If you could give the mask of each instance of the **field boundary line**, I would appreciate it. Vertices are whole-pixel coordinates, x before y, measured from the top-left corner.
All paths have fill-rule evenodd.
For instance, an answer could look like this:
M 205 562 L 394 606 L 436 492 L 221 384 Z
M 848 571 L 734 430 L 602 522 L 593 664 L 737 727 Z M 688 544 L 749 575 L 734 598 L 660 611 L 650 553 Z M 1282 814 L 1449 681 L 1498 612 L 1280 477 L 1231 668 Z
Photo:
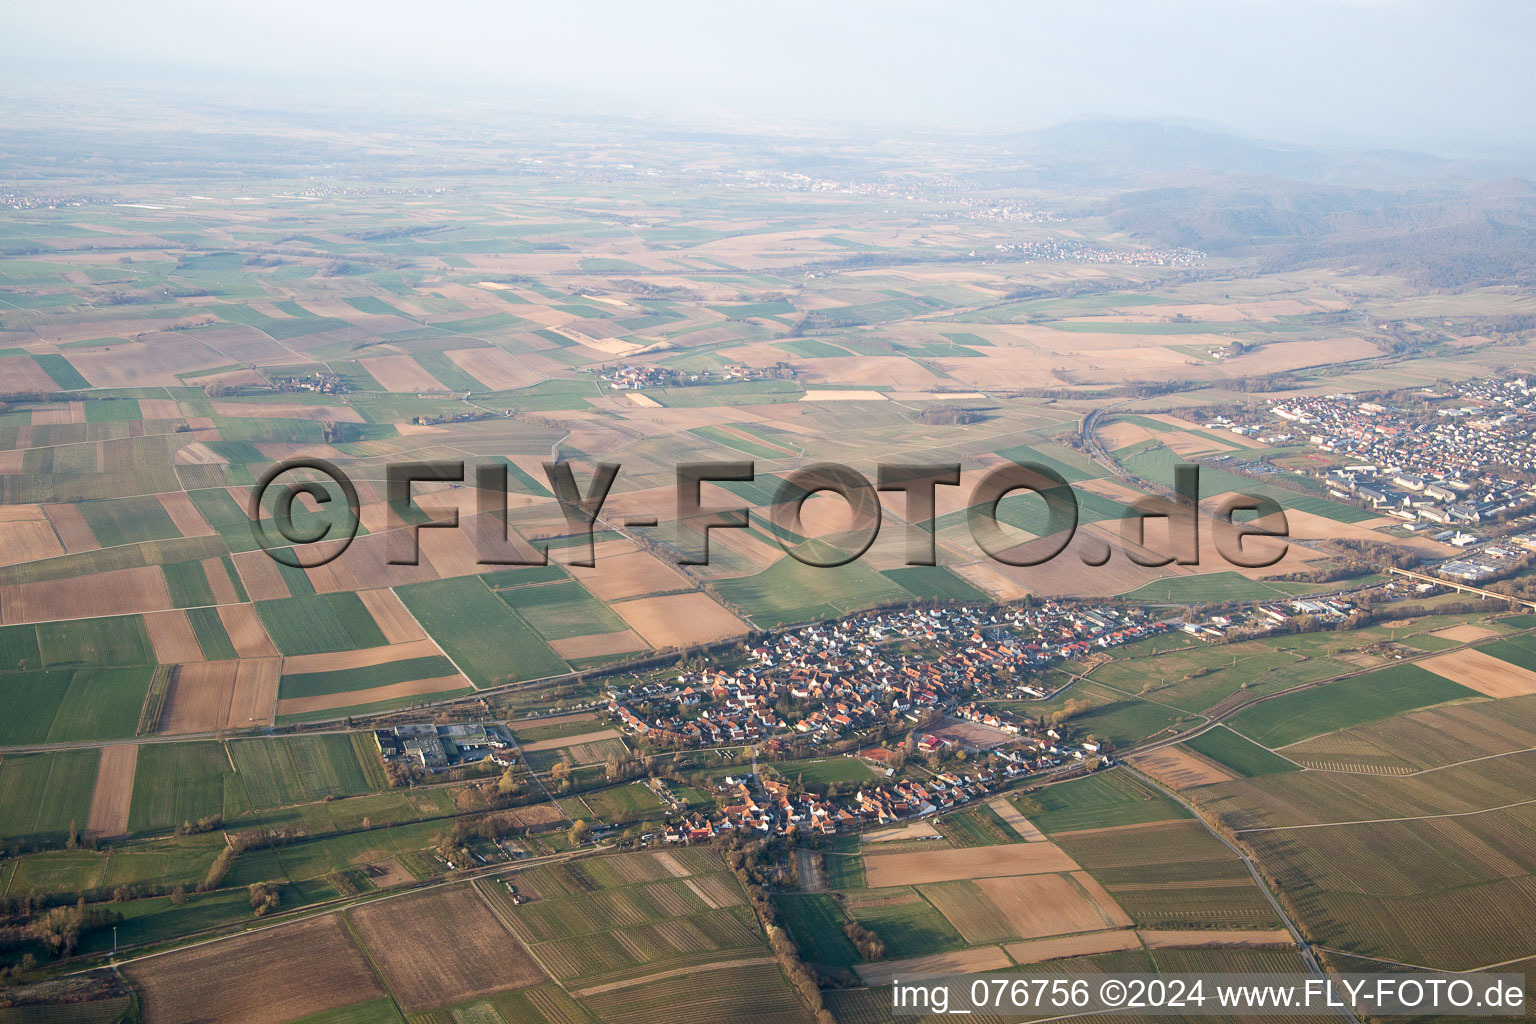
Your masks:
M 774 957 L 767 955 L 760 957 L 681 967 L 636 978 L 611 982 L 572 992 L 568 993 L 578 999 L 683 975 L 710 972 L 723 969 L 764 964 L 778 964 Z
M 1254 881 L 1297 944 L 1300 957 L 1311 973 L 1317 977 L 1327 979 L 1327 974 L 1312 952 L 1312 948 L 1301 932 L 1299 927 L 1286 912 L 1278 898 L 1265 881 L 1252 857 L 1216 829 L 1199 813 L 1199 809 L 1176 792 L 1127 765 L 1121 763 L 1119 767 L 1136 777 L 1153 789 L 1178 802 L 1194 815 L 1207 832 L 1235 854 L 1249 871 Z M 1338 1007 L 1338 1015 L 1353 1024 L 1362 1024 L 1349 1007 Z
M 1463 812 L 1450 812 L 1388 818 L 1353 820 L 1347 821 L 1309 823 L 1281 826 L 1268 826 L 1233 830 L 1235 834 L 1282 831 L 1343 826 L 1428 820 L 1465 817 L 1494 812 L 1527 805 L 1536 804 L 1536 797 L 1502 805 Z
M 1389 775 L 1377 772 L 1356 771 L 1340 768 L 1318 768 L 1300 765 L 1304 770 L 1327 773 L 1402 778 L 1410 778 L 1447 769 L 1518 754 L 1536 752 L 1536 747 L 1518 748 L 1518 749 L 1484 755 L 1460 761 L 1418 769 L 1397 775 Z M 1285 747 L 1271 752 L 1296 762 L 1282 753 Z M 1308 742 L 1302 739 L 1298 744 Z

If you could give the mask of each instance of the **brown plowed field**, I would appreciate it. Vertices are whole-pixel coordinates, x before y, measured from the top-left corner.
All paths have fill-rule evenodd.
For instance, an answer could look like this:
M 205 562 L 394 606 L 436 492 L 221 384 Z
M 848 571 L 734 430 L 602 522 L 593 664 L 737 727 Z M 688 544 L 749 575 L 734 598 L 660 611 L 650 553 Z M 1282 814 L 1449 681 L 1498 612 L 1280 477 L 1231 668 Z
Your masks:
M 934 849 L 878 855 L 866 851 L 865 862 L 868 885 L 872 888 L 1002 876 L 1053 873 L 1078 870 L 1080 866 L 1057 846 L 1048 842 L 1031 843 L 958 849 Z
M 363 368 L 388 391 L 404 393 L 423 391 L 444 391 L 448 390 L 428 372 L 407 355 L 392 355 L 363 359 L 359 361 Z
M 204 660 L 204 654 L 193 629 L 184 611 L 173 610 L 148 614 L 144 616 L 145 625 L 154 649 L 156 660 L 162 664 L 174 664 Z
M 1269 930 L 1141 930 L 1138 935 L 1148 948 L 1245 948 L 1277 945 L 1292 946 L 1294 941 L 1290 933 L 1283 929 Z
M 232 558 L 246 591 L 253 602 L 289 597 L 290 593 L 276 562 L 265 551 L 256 550 L 234 554 Z
M 267 659 L 248 659 L 240 661 L 227 719 L 227 728 L 240 728 L 272 724 L 279 682 L 281 661 L 275 658 Z
M 1008 969 L 1014 964 L 1001 949 L 993 945 L 954 952 L 857 966 L 857 972 L 867 985 L 875 987 L 891 984 L 896 979 L 913 982 L 956 975 Z
M 208 536 L 216 532 L 210 527 L 192 503 L 188 494 L 184 491 L 159 493 L 156 497 L 171 519 L 177 530 L 185 537 Z
M 122 836 L 127 832 L 138 750 L 138 744 L 115 744 L 103 748 L 87 824 L 87 832 L 93 836 L 108 837 Z
M 387 588 L 360 592 L 358 596 L 390 644 L 402 644 L 426 638 L 425 634 L 395 593 Z
M 435 656 L 441 653 L 438 647 L 429 639 L 421 639 L 410 642 L 354 651 L 330 652 L 288 657 L 284 663 L 284 674 L 293 674 L 331 671 L 374 666 L 398 661 Z
M 241 658 L 273 657 L 279 654 L 267 634 L 252 604 L 222 605 L 218 610 L 221 621 L 236 651 Z
M 622 630 L 614 632 L 578 637 L 550 642 L 550 647 L 563 660 L 591 658 L 643 650 L 647 645 L 633 630 Z
M 87 576 L 5 586 L 0 586 L 0 624 L 8 624 L 115 615 L 170 609 L 173 605 L 159 566 L 145 566 L 92 574 Z
M 1092 954 L 1119 951 L 1140 948 L 1140 943 L 1135 932 L 1128 930 L 1116 930 L 1066 937 L 1042 939 L 1011 943 L 1004 945 L 1004 950 L 1020 964 L 1027 964 Z
M 232 604 L 238 600 L 238 594 L 221 558 L 213 557 L 202 560 L 201 564 L 216 604 Z
M 11 515 L 0 521 L 0 565 L 8 565 L 57 556 L 65 553 L 65 549 L 39 505 L 6 507 L 8 512 L 29 512 L 28 516 Z
M 260 658 L 178 665 L 174 670 L 159 728 L 162 733 L 206 732 L 229 728 L 243 728 L 272 722 L 281 662 L 278 658 Z
M 745 634 L 747 629 L 746 625 L 703 593 L 696 592 L 621 602 L 611 606 L 626 622 L 652 646 L 657 648 L 694 645 Z
M 1116 923 L 1107 908 L 1102 910 L 1072 879 L 1060 874 L 981 878 L 976 884 L 1019 937 L 1025 939 L 1099 930 Z M 1108 904 L 1117 916 L 1122 916 L 1112 901 Z
M 450 360 L 493 391 L 510 390 L 537 383 L 544 379 L 543 375 L 531 370 L 514 356 L 500 348 L 468 348 L 452 350 L 446 353 Z
M 1230 781 L 1240 777 L 1216 763 L 1193 752 L 1175 746 L 1171 746 L 1128 759 L 1138 768 L 1164 783 L 1176 789 L 1181 789 Z
M 1435 656 L 1418 662 L 1422 668 L 1490 697 L 1505 698 L 1536 693 L 1536 673 L 1474 649 L 1463 649 Z
M 352 911 L 351 922 L 401 1006 L 408 1014 L 543 982 L 545 975 L 517 940 L 500 923 L 474 890 L 469 886 L 392 899 Z
M 568 567 L 568 571 L 601 600 L 606 602 L 644 595 L 692 588 L 692 584 L 673 568 L 647 552 L 635 551 L 606 556 L 598 550 L 592 567 Z M 711 540 L 723 533 L 731 533 L 739 531 L 716 531 Z
M 412 696 L 427 696 L 459 689 L 467 689 L 471 686 L 463 675 L 450 675 L 430 679 L 414 680 L 386 686 L 311 697 L 285 699 L 277 702 L 277 715 L 299 714 L 336 709 Z
M 133 964 L 127 971 L 142 996 L 144 1019 L 151 1024 L 278 1024 L 318 1012 L 379 998 L 386 994 L 336 916 L 330 915 L 173 952 Z

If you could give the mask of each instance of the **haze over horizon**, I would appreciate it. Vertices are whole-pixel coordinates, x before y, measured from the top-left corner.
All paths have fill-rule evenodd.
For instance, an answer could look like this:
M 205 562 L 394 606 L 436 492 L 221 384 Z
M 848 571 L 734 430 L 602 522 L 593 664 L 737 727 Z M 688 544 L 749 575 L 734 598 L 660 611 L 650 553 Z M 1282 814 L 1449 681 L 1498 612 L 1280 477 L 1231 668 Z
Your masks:
M 1536 92 L 1536 74 L 1526 56 L 1536 37 L 1536 6 L 1505 0 L 1446 5 L 1420 0 L 1182 0 L 1127 9 L 1099 0 L 1069 5 L 1009 4 L 975 0 L 937 12 L 911 2 L 821 8 L 797 1 L 766 11 L 687 1 L 656 9 L 606 2 L 560 7 L 451 2 L 423 10 L 399 1 L 313 5 L 281 0 L 260 6 L 216 8 L 183 0 L 154 0 L 129 8 L 94 0 L 64 0 L 47 8 L 15 6 L 0 13 L 0 84 L 45 98 L 62 83 L 187 87 L 219 78 L 227 94 L 251 101 L 320 106 L 340 92 L 586 115 L 597 113 L 706 124 L 860 124 L 903 128 L 1020 131 L 1089 116 L 1192 120 L 1262 138 L 1357 149 L 1400 148 L 1451 156 L 1526 157 L 1536 154 L 1536 114 L 1524 100 Z

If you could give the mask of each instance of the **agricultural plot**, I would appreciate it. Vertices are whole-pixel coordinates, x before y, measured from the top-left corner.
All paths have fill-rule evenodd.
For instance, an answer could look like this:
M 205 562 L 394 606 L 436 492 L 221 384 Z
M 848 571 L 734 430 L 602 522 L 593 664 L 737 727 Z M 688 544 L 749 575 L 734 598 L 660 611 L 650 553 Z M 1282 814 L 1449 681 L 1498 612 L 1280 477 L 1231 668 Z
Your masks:
M 1329 771 L 1286 773 L 1207 787 L 1189 794 L 1205 809 L 1219 816 L 1223 824 L 1236 830 L 1408 817 L 1422 814 L 1453 815 L 1520 803 L 1536 795 L 1536 752 L 1523 750 L 1402 776 Z
M 1507 753 L 1536 746 L 1536 697 L 1516 697 L 1497 701 L 1450 705 L 1401 715 L 1292 744 L 1286 748 L 1285 756 L 1305 766 L 1387 774 L 1406 774 L 1415 770 L 1462 762 L 1493 754 Z
M 1165 785 L 1175 789 L 1183 789 L 1229 781 L 1238 776 L 1220 764 L 1182 745 L 1175 745 L 1128 757 L 1126 762 Z
M 477 579 L 470 577 L 406 585 L 397 589 L 398 595 L 429 634 L 478 688 L 562 673 L 567 668 L 520 617 Z
M 809 1024 L 810 1014 L 776 965 L 765 956 L 745 962 L 722 964 L 711 969 L 697 968 L 676 976 L 638 982 L 587 996 L 581 1001 L 603 1021 L 613 1024 L 716 1024 L 721 1021 L 750 1020 L 759 1024 Z
M 754 576 L 716 581 L 713 585 L 728 602 L 743 609 L 756 625 L 766 627 L 833 618 L 852 610 L 877 604 L 911 599 L 909 592 L 858 560 L 836 568 L 820 568 L 807 565 L 787 555 Z
M 875 889 L 848 899 L 844 909 L 848 915 L 877 934 L 885 945 L 888 959 L 903 959 L 962 949 L 967 944 L 965 939 L 936 907 L 911 888 L 901 887 L 889 889 Z
M 115 744 L 102 748 L 86 829 L 90 835 L 102 837 L 114 837 L 127 834 L 138 749 L 138 744 Z
M 992 877 L 1071 871 L 1079 866 L 1053 843 L 1040 842 L 953 849 L 927 847 L 919 851 L 889 853 L 867 847 L 864 853 L 865 871 L 870 888 Z
M 60 622 L 44 622 L 36 627 L 42 665 L 66 665 L 119 666 L 154 664 L 154 652 L 141 616 L 128 615 L 100 618 L 86 618 Z
M 536 963 L 500 923 L 473 887 L 466 886 L 399 898 L 351 911 L 349 919 L 370 958 L 405 1012 L 412 1013 L 535 984 L 546 979 Z
M 1016 834 L 991 806 L 983 804 L 956 813 L 946 814 L 935 822 L 935 828 L 955 846 L 960 847 L 991 846 L 1010 843 L 1015 840 Z
M 848 966 L 858 962 L 859 955 L 842 930 L 848 919 L 833 896 L 825 893 L 805 894 L 785 893 L 776 895 L 774 901 L 804 960 L 808 963 L 825 966 Z
M 1398 665 L 1266 701 L 1243 711 L 1229 721 L 1233 730 L 1263 745 L 1277 747 L 1323 733 L 1433 705 L 1481 696 L 1472 690 L 1410 664 Z
M 138 757 L 129 822 L 129 831 L 135 833 L 171 830 L 185 822 L 196 822 L 201 818 L 221 815 L 228 819 L 245 809 L 244 797 L 238 794 L 238 783 L 222 743 L 200 742 L 147 744 L 141 747 Z
M 358 1004 L 386 995 L 363 957 L 347 935 L 338 918 L 332 915 L 176 952 L 140 962 L 130 970 L 130 977 L 140 992 L 146 1019 L 169 1024 L 282 1024 L 299 1017 Z
M 1139 927 L 1162 929 L 1251 929 L 1275 927 L 1279 922 L 1262 891 L 1237 856 L 1198 822 L 1186 819 L 1133 826 L 1059 834 L 1057 841 L 1094 877 Z
M 82 835 L 87 829 L 101 752 L 95 748 L 30 754 L 7 755 L 0 763 L 0 836 L 10 840 L 58 843 L 66 839 L 72 828 Z
M 79 504 L 79 512 L 102 547 L 133 544 L 182 536 L 161 502 L 153 494 L 144 496 L 116 498 L 103 501 L 87 501 Z
M 287 673 L 281 677 L 278 696 L 282 700 L 322 696 L 387 687 L 416 680 L 433 679 L 455 675 L 454 665 L 444 656 L 433 655 L 358 667 L 314 672 Z
M 1527 837 L 1535 823 L 1529 805 L 1450 818 L 1431 818 L 1242 833 L 1241 838 L 1299 908 L 1302 927 L 1315 941 L 1349 952 L 1452 970 L 1465 970 L 1533 955 L 1529 931 L 1521 926 L 1536 910 L 1529 880 L 1536 863 Z
M 1028 796 L 1012 798 L 1011 802 L 1042 831 L 1049 834 L 1161 821 L 1189 817 L 1189 813 L 1178 803 L 1162 795 L 1126 772 L 1113 770 L 1046 787 Z
M 1240 775 L 1249 778 L 1300 769 L 1298 765 L 1252 742 L 1223 726 L 1218 726 L 1187 740 L 1183 745 Z
M 126 668 L 79 669 L 73 673 L 59 709 L 48 732 L 48 741 L 57 743 L 76 741 L 130 738 L 136 734 L 141 709 L 149 689 L 154 670 L 148 667 Z
M 1536 670 L 1525 668 L 1509 660 L 1496 657 L 1483 650 L 1464 648 L 1424 659 L 1416 663 L 1421 668 L 1489 697 L 1504 698 L 1536 694 Z M 1512 648 L 1536 663 L 1536 652 L 1528 652 L 1512 643 L 1505 643 L 1505 649 Z
M 732 876 L 719 872 L 716 858 L 692 856 L 700 851 L 685 850 L 658 854 L 632 854 L 544 867 L 510 877 L 522 893 L 537 897 L 514 906 L 502 884 L 487 878 L 476 885 L 510 929 L 529 945 L 535 958 L 571 991 L 597 991 L 616 983 L 634 984 L 669 968 L 706 969 L 709 964 L 763 956 L 762 938 Z
M 594 597 L 576 580 L 567 580 L 562 582 L 495 591 L 498 596 L 547 641 L 565 640 L 588 635 L 618 632 L 627 628 L 625 622 Z
M 267 632 L 281 654 L 293 656 L 377 647 L 385 644 L 385 638 L 357 595 L 352 593 L 335 593 L 256 602 L 256 609 Z
M 313 802 L 331 797 L 350 796 L 370 791 L 372 787 L 350 734 L 334 734 L 230 741 L 229 748 L 238 773 L 253 808 L 259 809 Z

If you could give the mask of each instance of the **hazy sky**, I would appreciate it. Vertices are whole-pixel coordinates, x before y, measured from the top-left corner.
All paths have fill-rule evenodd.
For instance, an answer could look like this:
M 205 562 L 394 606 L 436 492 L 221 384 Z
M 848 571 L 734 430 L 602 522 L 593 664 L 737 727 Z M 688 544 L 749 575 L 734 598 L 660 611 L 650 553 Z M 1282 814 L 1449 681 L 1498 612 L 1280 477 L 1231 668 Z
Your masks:
M 1536 4 L 1522 0 L 1121 0 L 873 2 L 770 0 L 485 3 L 456 0 L 261 0 L 236 4 L 211 0 L 57 0 L 44 4 L 8 0 L 0 6 L 0 77 L 43 87 L 68 76 L 151 84 L 209 78 L 252 88 L 253 97 L 354 88 L 495 102 L 553 112 L 606 110 L 682 121 L 743 119 L 768 124 L 833 121 L 1014 130 L 1097 114 L 1205 119 L 1258 136 L 1456 153 L 1536 152 Z

